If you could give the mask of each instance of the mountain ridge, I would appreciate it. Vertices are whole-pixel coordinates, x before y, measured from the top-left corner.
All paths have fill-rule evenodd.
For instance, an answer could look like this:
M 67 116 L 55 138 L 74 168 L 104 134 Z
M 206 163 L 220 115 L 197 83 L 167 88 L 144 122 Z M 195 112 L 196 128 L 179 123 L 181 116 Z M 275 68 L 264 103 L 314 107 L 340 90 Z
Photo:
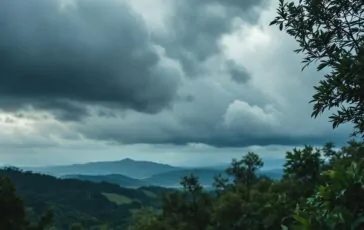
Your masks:
M 125 176 L 116 174 L 104 175 L 68 175 L 61 178 L 69 178 L 73 179 L 84 180 L 98 183 L 105 182 L 117 184 L 122 187 L 135 188 L 144 186 L 148 186 L 173 187 L 180 187 L 180 182 L 183 177 L 187 176 L 192 174 L 198 177 L 201 185 L 205 187 L 209 187 L 213 184 L 215 176 L 220 175 L 226 178 L 230 178 L 229 177 L 224 170 L 207 169 L 201 168 L 194 169 L 186 169 L 178 170 L 171 172 L 156 174 L 144 179 L 137 179 L 129 178 Z M 280 179 L 283 174 L 283 169 L 279 169 L 264 170 L 259 172 L 260 175 L 269 177 L 272 179 Z
M 78 164 L 55 166 L 50 166 L 30 168 L 22 168 L 31 171 L 46 174 L 62 178 L 70 178 L 96 182 L 107 182 L 117 184 L 124 187 L 137 187 L 147 185 L 164 186 L 168 187 L 173 186 L 178 186 L 182 177 L 191 174 L 198 176 L 202 185 L 209 186 L 213 183 L 213 179 L 216 175 L 221 174 L 227 176 L 224 171 L 229 165 L 221 164 L 221 165 L 201 167 L 181 167 L 149 161 L 139 161 L 127 158 L 117 161 L 111 161 L 91 162 L 82 164 Z M 280 178 L 282 174 L 279 162 L 277 159 L 273 159 L 274 164 L 270 164 L 269 170 L 262 169 L 262 174 L 267 174 L 273 179 Z M 271 168 L 275 164 L 279 165 L 278 168 Z
M 105 182 L 116 184 L 122 187 L 131 188 L 136 188 L 144 186 L 145 186 L 149 185 L 142 180 L 132 178 L 119 174 L 98 175 L 82 175 L 72 174 L 70 175 L 66 175 L 59 177 L 62 179 L 75 179 L 84 181 L 88 181 L 96 183 L 100 183 Z
M 136 179 L 141 179 L 146 178 L 152 175 L 181 169 L 183 168 L 173 166 L 166 164 L 159 163 L 147 161 L 138 161 L 128 158 L 117 161 L 112 161 L 90 162 L 81 164 L 61 165 L 54 166 L 34 167 L 22 167 L 23 169 L 35 172 L 43 173 L 55 176 L 63 176 L 72 174 L 93 175 L 99 175 L 118 174 L 122 175 Z

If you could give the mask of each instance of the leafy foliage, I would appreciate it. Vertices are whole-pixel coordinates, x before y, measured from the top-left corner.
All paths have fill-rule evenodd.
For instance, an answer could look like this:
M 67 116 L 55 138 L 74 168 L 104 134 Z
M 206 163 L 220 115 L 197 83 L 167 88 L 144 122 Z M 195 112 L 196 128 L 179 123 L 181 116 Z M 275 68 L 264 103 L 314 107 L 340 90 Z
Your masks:
M 203 230 L 248 229 L 253 230 L 276 229 L 364 229 L 364 169 L 363 165 L 364 143 L 349 140 L 348 145 L 336 150 L 330 142 L 321 148 L 314 149 L 310 145 L 300 149 L 296 148 L 286 153 L 283 179 L 273 180 L 258 173 L 263 162 L 256 153 L 249 152 L 239 160 L 234 159 L 225 172 L 234 179 L 229 180 L 221 176 L 216 177 L 213 191 L 202 188 L 197 177 L 192 174 L 181 179 L 182 190 L 170 190 L 159 188 L 124 189 L 109 183 L 94 183 L 82 181 L 56 178 L 49 176 L 20 171 L 16 169 L 5 169 L 0 172 L 12 179 L 18 189 L 18 193 L 26 200 L 24 204 L 15 194 L 15 189 L 7 178 L 1 176 L 0 197 L 1 212 L 6 214 L 0 216 L 0 229 L 42 230 L 49 226 L 52 214 L 31 216 L 27 214 L 43 212 L 46 207 L 51 207 L 55 216 L 53 225 L 60 229 L 125 229 L 129 224 L 129 230 Z M 113 202 L 105 194 L 117 198 L 129 198 L 128 202 Z M 155 203 L 157 198 L 149 193 L 160 194 L 164 192 L 160 203 Z M 32 212 L 27 212 L 25 207 L 31 207 Z M 36 221 L 32 225 L 29 220 Z
M 15 194 L 15 189 L 9 179 L 1 178 L 0 197 L 1 211 L 6 210 L 6 215 L 0 215 L 0 229 L 39 230 L 48 229 L 52 214 L 38 216 L 26 215 L 34 212 L 40 213 L 47 207 L 51 207 L 55 216 L 53 224 L 59 229 L 125 229 L 128 224 L 130 230 L 204 230 L 247 229 L 254 230 L 277 229 L 364 229 L 364 169 L 363 165 L 364 143 L 349 141 L 347 146 L 337 149 L 330 143 L 318 149 L 308 146 L 300 149 L 296 148 L 286 153 L 286 162 L 284 166 L 284 176 L 278 181 L 259 174 L 259 170 L 264 164 L 257 154 L 249 152 L 239 160 L 234 159 L 225 172 L 234 179 L 229 180 L 221 176 L 216 177 L 213 190 L 207 190 L 199 183 L 199 179 L 192 174 L 181 179 L 182 190 L 170 190 L 159 188 L 126 189 L 107 183 L 94 183 L 82 181 L 63 179 L 11 169 L 2 170 L 2 175 L 6 175 L 14 181 L 20 195 L 26 199 L 24 204 Z M 127 197 L 131 200 L 140 200 L 127 204 L 110 201 L 104 194 L 110 194 L 114 197 Z M 161 203 L 153 203 L 157 198 L 148 193 L 163 194 Z M 25 207 L 31 207 L 33 212 L 27 212 Z M 32 224 L 29 220 L 37 221 Z
M 364 225 L 364 166 L 357 159 L 364 154 L 364 143 L 350 141 L 348 145 L 339 150 L 334 150 L 332 144 L 329 143 L 320 149 L 315 149 L 310 146 L 306 146 L 301 149 L 295 149 L 286 153 L 286 163 L 284 167 L 284 177 L 278 181 L 274 181 L 264 176 L 259 176 L 256 171 L 264 164 L 256 153 L 249 153 L 240 160 L 233 160 L 227 172 L 235 178 L 231 183 L 220 177 L 216 177 L 215 189 L 212 193 L 205 190 L 199 185 L 198 179 L 192 175 L 183 178 L 181 183 L 184 187 L 184 191 L 176 191 L 165 196 L 162 209 L 160 213 L 150 211 L 147 215 L 142 215 L 136 218 L 131 230 L 197 229 L 202 230 L 249 229 L 253 230 L 276 229 L 362 229 Z
M 327 72 L 324 79 L 320 81 L 318 86 L 315 87 L 316 91 L 311 102 L 314 103 L 312 116 L 317 117 L 320 113 L 333 108 L 337 109 L 337 112 L 332 114 L 330 118 L 334 128 L 343 123 L 351 122 L 355 127 L 354 134 L 364 134 L 364 128 L 364 20 L 363 16 L 364 10 L 364 1 L 360 0 L 310 0 L 288 1 L 280 0 L 276 18 L 271 23 L 271 25 L 278 25 L 280 30 L 284 30 L 298 42 L 300 48 L 294 51 L 306 55 L 303 60 L 304 68 L 313 62 L 319 61 L 317 68 L 318 72 L 326 68 Z
M 8 178 L 0 176 L 0 229 L 23 230 L 42 230 L 50 225 L 53 217 L 53 213 L 49 210 L 41 217 L 39 221 L 35 222 L 30 222 L 27 217 L 25 208 L 22 200 L 16 195 L 14 186 Z

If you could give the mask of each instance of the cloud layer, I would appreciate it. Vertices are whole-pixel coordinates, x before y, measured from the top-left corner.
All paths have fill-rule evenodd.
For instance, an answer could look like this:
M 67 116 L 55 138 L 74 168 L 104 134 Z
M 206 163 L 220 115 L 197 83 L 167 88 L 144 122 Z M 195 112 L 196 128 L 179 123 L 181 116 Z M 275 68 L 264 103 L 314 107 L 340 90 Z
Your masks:
M 308 103 L 313 92 L 312 86 L 321 78 L 312 68 L 300 73 L 300 57 L 294 54 L 295 42 L 268 24 L 275 13 L 276 2 L 272 0 L 230 0 L 198 1 L 158 0 L 151 2 L 143 0 L 73 0 L 35 0 L 31 2 L 18 0 L 2 0 L 0 5 L 0 107 L 2 111 L 0 143 L 8 143 L 8 147 L 43 147 L 62 149 L 70 141 L 101 143 L 106 146 L 131 146 L 139 144 L 172 146 L 176 149 L 196 143 L 219 148 L 246 148 L 253 146 L 320 144 L 329 141 L 343 143 L 351 127 L 345 126 L 334 133 L 324 116 L 316 120 L 310 119 L 311 107 Z
M 0 39 L 0 95 L 2 99 L 2 107 L 6 109 L 14 109 L 29 105 L 41 109 L 49 109 L 63 118 L 73 119 L 85 114 L 87 105 L 97 105 L 118 108 L 128 108 L 138 111 L 149 113 L 155 113 L 169 106 L 176 98 L 176 92 L 180 82 L 180 74 L 178 69 L 170 63 L 151 40 L 143 20 L 125 4 L 117 1 L 109 1 L 103 2 L 94 0 L 78 1 L 75 6 L 62 6 L 61 2 L 53 0 L 15 1 L 6 0 L 1 2 L 0 17 L 2 35 Z

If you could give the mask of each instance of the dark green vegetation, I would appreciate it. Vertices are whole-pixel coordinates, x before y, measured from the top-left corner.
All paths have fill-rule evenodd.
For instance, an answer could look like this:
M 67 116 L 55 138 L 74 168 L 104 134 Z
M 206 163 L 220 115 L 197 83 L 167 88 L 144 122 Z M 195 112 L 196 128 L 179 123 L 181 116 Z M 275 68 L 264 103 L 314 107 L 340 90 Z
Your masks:
M 267 177 L 258 175 L 258 170 L 263 164 L 262 160 L 254 153 L 249 153 L 238 161 L 233 161 L 226 172 L 235 179 L 230 183 L 220 177 L 215 179 L 213 192 L 207 191 L 201 186 L 197 177 L 187 176 L 182 179 L 183 191 L 176 191 L 165 196 L 161 213 L 147 212 L 137 215 L 131 230 L 167 230 L 171 229 L 186 230 L 202 230 L 249 229 L 253 230 L 272 229 L 364 229 L 364 169 L 363 165 L 364 143 L 350 142 L 348 146 L 336 151 L 331 143 L 320 149 L 315 149 L 309 146 L 302 149 L 296 149 L 287 153 L 283 179 L 274 181 Z
M 141 180 L 136 179 L 125 176 L 119 174 L 99 175 L 84 175 L 80 174 L 82 175 L 70 175 L 62 176 L 61 178 L 84 180 L 85 181 L 89 181 L 98 183 L 101 182 L 106 182 L 115 184 L 119 185 L 123 187 L 129 187 L 131 188 L 136 187 L 140 187 L 144 185 L 148 185 Z
M 240 160 L 234 160 L 226 172 L 233 180 L 229 182 L 222 177 L 215 178 L 212 190 L 206 190 L 200 184 L 198 178 L 192 175 L 186 176 L 181 180 L 182 190 L 176 190 L 157 187 L 148 187 L 136 189 L 126 189 L 110 183 L 95 183 L 71 179 L 63 179 L 11 169 L 2 170 L 1 174 L 9 177 L 16 185 L 18 195 L 24 199 L 28 216 L 32 221 L 41 218 L 40 214 L 51 208 L 55 217 L 52 223 L 60 229 L 67 229 L 74 223 L 73 227 L 82 226 L 90 230 L 92 225 L 97 229 L 126 229 L 127 224 L 130 230 L 205 229 L 281 229 L 282 225 L 290 229 L 352 229 L 361 229 L 364 211 L 364 170 L 362 158 L 364 154 L 364 143 L 353 142 L 339 150 L 335 150 L 332 144 L 328 144 L 321 149 L 315 149 L 309 146 L 302 149 L 296 149 L 286 154 L 286 162 L 284 166 L 284 174 L 282 180 L 274 180 L 259 174 L 259 169 L 263 166 L 263 162 L 255 153 L 249 153 Z M 8 201 L 10 205 L 4 206 L 9 210 L 15 207 L 24 208 L 13 193 L 14 198 L 9 199 L 9 193 L 3 193 L 2 202 Z M 5 188 L 9 188 L 9 183 L 2 183 Z M 158 197 L 163 194 L 162 199 Z
M 277 16 L 270 24 L 279 26 L 280 30 L 284 30 L 298 42 L 299 48 L 294 52 L 301 53 L 306 57 L 303 59 L 304 67 L 312 63 L 318 62 L 317 71 L 326 70 L 324 77 L 315 88 L 316 92 L 313 97 L 312 101 L 313 105 L 313 111 L 312 116 L 316 117 L 324 111 L 333 110 L 334 112 L 330 118 L 334 128 L 343 123 L 350 123 L 354 125 L 354 134 L 364 134 L 364 32 L 363 22 L 364 4 L 363 0 L 307 0 L 289 1 L 279 0 L 280 4 L 277 10 Z
M 36 174 L 29 172 L 24 172 L 14 168 L 0 169 L 0 176 L 6 176 L 14 183 L 17 193 L 24 201 L 28 217 L 32 220 L 36 220 L 40 218 L 40 214 L 45 213 L 50 207 L 54 215 L 54 219 L 53 224 L 60 229 L 67 229 L 73 223 L 78 222 L 83 224 L 88 229 L 92 226 L 101 226 L 106 224 L 111 227 L 119 226 L 120 228 L 127 225 L 134 211 L 144 207 L 151 207 L 156 208 L 160 207 L 160 194 L 168 189 L 149 187 L 144 187 L 137 189 L 127 189 L 111 183 L 95 183 L 72 179 L 60 179 L 47 175 Z M 0 199 L 7 199 L 8 194 L 3 194 Z M 9 209 L 15 201 L 9 200 Z M 1 203 L 1 213 L 6 212 L 3 209 L 3 203 Z M 9 190 L 8 184 L 0 184 Z M 8 183 L 5 179 L 2 183 Z M 10 228 L 0 228 L 1 229 L 12 229 Z M 11 211 L 7 211 L 11 216 Z
M 19 198 L 15 192 L 15 188 L 9 178 L 4 177 L 0 177 L 0 229 L 23 230 L 41 230 L 46 228 L 50 226 L 53 217 L 52 213 L 48 211 L 43 215 L 35 222 L 29 221 L 26 216 L 26 210 L 23 201 Z

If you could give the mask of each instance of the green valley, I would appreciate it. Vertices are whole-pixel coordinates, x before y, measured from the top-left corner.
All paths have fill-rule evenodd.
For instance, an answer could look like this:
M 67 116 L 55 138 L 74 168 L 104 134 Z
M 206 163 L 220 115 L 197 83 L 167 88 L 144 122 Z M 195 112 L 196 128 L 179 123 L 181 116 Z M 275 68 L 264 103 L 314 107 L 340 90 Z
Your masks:
M 68 229 L 72 223 L 80 223 L 88 229 L 106 224 L 117 229 L 123 229 L 129 222 L 134 211 L 146 207 L 159 208 L 161 204 L 161 194 L 169 190 L 163 188 L 143 187 L 136 189 L 130 189 L 121 187 L 115 184 L 105 182 L 95 183 L 87 181 L 72 179 L 62 179 L 47 175 L 23 171 L 15 168 L 7 168 L 0 170 L 0 176 L 4 176 L 9 177 L 16 187 L 16 192 L 24 201 L 29 215 L 34 219 L 39 218 L 41 214 L 50 208 L 54 214 L 54 225 L 59 229 Z

